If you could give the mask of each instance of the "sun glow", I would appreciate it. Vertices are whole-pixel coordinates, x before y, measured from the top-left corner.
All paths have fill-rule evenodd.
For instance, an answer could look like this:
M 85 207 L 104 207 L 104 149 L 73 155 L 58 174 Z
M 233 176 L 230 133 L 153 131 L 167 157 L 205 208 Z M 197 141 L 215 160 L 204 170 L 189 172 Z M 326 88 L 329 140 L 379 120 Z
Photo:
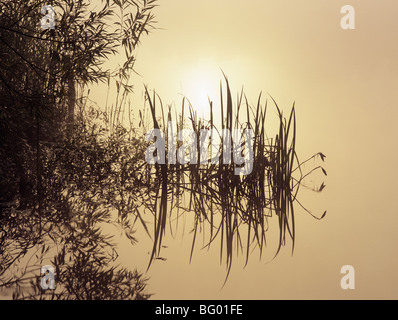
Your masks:
M 219 110 L 220 92 L 220 81 L 222 78 L 222 73 L 218 67 L 209 63 L 201 63 L 186 71 L 182 80 L 181 89 L 181 94 L 189 100 L 198 117 L 210 120 L 210 105 L 209 100 L 213 101 L 213 105 L 218 107 L 213 108 L 215 118 L 219 116 L 217 110 Z

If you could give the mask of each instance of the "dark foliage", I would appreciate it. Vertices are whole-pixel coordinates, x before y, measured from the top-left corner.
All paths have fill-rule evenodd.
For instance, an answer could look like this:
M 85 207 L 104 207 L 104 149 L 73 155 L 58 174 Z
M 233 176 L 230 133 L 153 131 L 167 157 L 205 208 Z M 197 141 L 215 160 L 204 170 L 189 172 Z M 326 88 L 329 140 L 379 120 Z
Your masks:
M 127 213 L 138 205 L 131 196 L 127 203 L 118 195 L 136 189 L 133 181 L 128 185 L 122 181 L 133 169 L 132 155 L 126 150 L 137 151 L 141 147 L 139 141 L 126 138 L 126 131 L 115 129 L 112 134 L 97 130 L 92 117 L 84 110 L 87 100 L 78 90 L 93 82 L 107 81 L 111 78 L 126 80 L 132 70 L 135 59 L 134 51 L 142 35 L 149 32 L 154 22 L 152 11 L 155 1 L 101 1 L 101 9 L 92 8 L 89 1 L 81 0 L 18 1 L 4 0 L 0 4 L 0 215 L 0 287 L 15 287 L 14 298 L 49 298 L 32 282 L 33 291 L 26 293 L 26 281 L 39 270 L 42 262 L 50 260 L 57 269 L 57 290 L 52 293 L 51 299 L 145 299 L 150 296 L 143 292 L 147 282 L 140 273 L 113 266 L 117 256 L 115 246 L 103 232 L 103 225 L 117 223 L 133 239 Z M 42 17 L 41 8 L 45 5 L 52 5 L 57 11 L 55 29 L 41 29 L 40 22 Z M 125 63 L 116 70 L 104 70 L 104 64 L 109 57 L 122 51 L 125 57 Z M 115 208 L 119 214 L 114 217 L 110 214 Z M 124 90 L 131 91 L 128 85 L 124 83 Z

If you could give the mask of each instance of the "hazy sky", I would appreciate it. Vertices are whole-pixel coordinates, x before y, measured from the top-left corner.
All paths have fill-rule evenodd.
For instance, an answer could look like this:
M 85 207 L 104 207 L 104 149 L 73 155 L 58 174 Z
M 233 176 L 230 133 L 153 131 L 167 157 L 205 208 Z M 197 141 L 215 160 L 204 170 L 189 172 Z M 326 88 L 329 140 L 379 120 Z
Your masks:
M 212 0 L 169 0 L 160 2 L 156 12 L 159 29 L 144 39 L 138 53 L 136 69 L 142 76 L 135 79 L 137 98 L 141 95 L 143 83 L 155 89 L 166 103 L 180 103 L 182 93 L 199 104 L 206 100 L 206 92 L 216 101 L 223 69 L 236 93 L 243 87 L 249 99 L 254 104 L 260 91 L 271 94 L 287 113 L 295 100 L 297 118 L 298 152 L 303 159 L 321 150 L 327 157 L 325 167 L 328 172 L 325 182 L 327 186 L 322 194 L 304 193 L 303 199 L 309 208 L 319 212 L 328 211 L 326 218 L 319 222 L 298 208 L 296 215 L 297 240 L 295 254 L 291 256 L 289 246 L 273 261 L 260 261 L 255 254 L 247 267 L 243 270 L 243 261 L 236 261 L 226 286 L 221 291 L 226 269 L 219 265 L 219 252 L 216 246 L 209 252 L 196 251 L 193 262 L 189 265 L 189 254 L 191 238 L 187 227 L 183 241 L 178 235 L 175 240 L 168 233 L 165 243 L 168 247 L 162 254 L 169 259 L 165 262 L 156 262 L 149 271 L 151 278 L 149 285 L 155 299 L 268 299 L 313 298 L 317 299 L 398 298 L 398 246 L 396 191 L 398 152 L 397 136 L 398 104 L 398 3 L 394 1 L 358 1 Z M 143 240 L 137 247 L 122 247 L 122 261 L 145 270 L 148 262 L 150 248 Z M 356 290 L 345 291 L 340 288 L 340 267 L 351 264 L 356 270 Z M 344 30 L 340 27 L 341 7 L 347 4 L 354 5 L 356 30 Z M 314 184 L 323 182 L 315 179 Z

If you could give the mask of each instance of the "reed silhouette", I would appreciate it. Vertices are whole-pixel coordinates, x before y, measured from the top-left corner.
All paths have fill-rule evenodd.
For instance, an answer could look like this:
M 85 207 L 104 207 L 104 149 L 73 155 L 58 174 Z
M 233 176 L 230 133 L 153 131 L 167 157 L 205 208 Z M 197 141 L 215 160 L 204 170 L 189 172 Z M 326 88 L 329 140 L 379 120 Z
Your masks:
M 154 212 L 154 238 L 150 264 L 159 256 L 167 225 L 171 220 L 180 218 L 180 210 L 194 213 L 193 239 L 191 249 L 191 259 L 199 232 L 207 227 L 211 229 L 204 247 L 210 247 L 218 238 L 220 245 L 220 260 L 225 259 L 227 270 L 227 278 L 232 266 L 233 252 L 245 252 L 247 264 L 254 246 L 259 249 L 261 255 L 267 242 L 267 233 L 270 219 L 276 216 L 278 220 L 279 236 L 275 257 L 290 238 L 293 252 L 295 241 L 295 204 L 299 205 L 315 218 L 321 219 L 325 216 L 326 211 L 320 216 L 315 215 L 303 206 L 298 199 L 299 190 L 305 177 L 319 169 L 326 175 L 325 169 L 320 165 L 307 172 L 303 172 L 303 165 L 313 158 L 320 158 L 323 162 L 326 156 L 319 152 L 301 163 L 296 150 L 296 121 L 294 104 L 287 119 L 272 96 L 272 102 L 278 114 L 279 129 L 275 137 L 269 139 L 266 128 L 266 117 L 269 106 L 267 101 L 263 105 L 260 94 L 256 107 L 250 106 L 242 90 L 234 105 L 228 80 L 224 74 L 226 90 L 220 84 L 220 99 L 221 129 L 231 130 L 236 129 L 252 129 L 254 133 L 253 150 L 253 171 L 247 175 L 234 175 L 234 168 L 241 166 L 232 161 L 232 165 L 224 165 L 223 160 L 224 148 L 220 148 L 220 156 L 217 164 L 211 161 L 207 163 L 190 163 L 184 164 L 156 163 L 147 175 L 156 187 L 150 209 Z M 171 108 L 165 111 L 161 99 L 154 91 L 152 96 L 146 88 L 146 98 L 148 102 L 154 128 L 169 132 L 168 127 L 173 120 L 177 123 L 177 132 L 188 126 L 195 132 L 198 152 L 197 158 L 200 159 L 200 130 L 204 128 L 218 133 L 219 140 L 223 141 L 223 137 L 214 122 L 214 104 L 209 99 L 210 111 L 210 119 L 200 119 L 187 98 L 183 99 L 180 113 L 174 116 Z M 231 143 L 243 147 L 242 137 Z M 322 184 L 316 191 L 322 191 L 326 185 Z M 169 155 L 168 146 L 164 154 Z M 184 120 L 187 111 L 188 122 Z M 185 196 L 188 200 L 182 201 Z

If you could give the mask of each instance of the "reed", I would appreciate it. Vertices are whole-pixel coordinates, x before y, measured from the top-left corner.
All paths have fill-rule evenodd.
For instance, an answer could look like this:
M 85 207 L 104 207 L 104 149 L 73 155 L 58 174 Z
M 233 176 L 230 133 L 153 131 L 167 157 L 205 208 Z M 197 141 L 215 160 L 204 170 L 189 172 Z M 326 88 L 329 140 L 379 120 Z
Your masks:
M 218 240 L 220 247 L 220 261 L 225 261 L 227 269 L 227 279 L 231 269 L 234 253 L 244 253 L 247 265 L 252 250 L 258 249 L 261 257 L 267 243 L 267 234 L 270 218 L 277 217 L 279 229 L 278 246 L 275 255 L 291 240 L 293 253 L 295 242 L 295 203 L 301 204 L 298 200 L 298 192 L 304 178 L 316 170 L 321 170 L 326 175 L 325 168 L 318 166 L 306 174 L 303 169 L 303 164 L 316 157 L 320 157 L 323 162 L 325 156 L 320 152 L 300 163 L 296 150 L 296 120 L 294 103 L 287 118 L 283 114 L 275 100 L 270 97 L 279 118 L 279 128 L 275 138 L 269 138 L 266 132 L 266 123 L 268 102 L 263 103 L 260 93 L 256 107 L 250 106 L 242 90 L 234 104 L 227 76 L 225 79 L 225 90 L 220 83 L 220 97 L 221 129 L 231 130 L 236 129 L 252 129 L 254 133 L 253 146 L 253 169 L 250 175 L 234 175 L 234 169 L 240 166 L 232 159 L 232 165 L 225 165 L 222 161 L 225 150 L 220 148 L 219 162 L 176 164 L 162 164 L 148 165 L 148 175 L 155 186 L 156 193 L 152 196 L 151 208 L 154 215 L 154 235 L 152 252 L 149 267 L 154 259 L 159 256 L 168 223 L 181 216 L 180 212 L 193 213 L 194 219 L 191 253 L 192 257 L 198 235 L 206 229 L 210 231 L 205 237 L 205 244 L 203 248 L 208 248 Z M 173 117 L 171 108 L 164 110 L 160 97 L 146 89 L 146 96 L 151 114 L 153 127 L 168 132 L 168 123 L 174 120 L 177 124 L 177 131 L 189 126 L 197 136 L 199 151 L 200 129 L 211 129 L 218 134 L 222 143 L 223 137 L 214 123 L 214 103 L 210 101 L 210 120 L 199 119 L 189 99 L 183 98 L 180 114 Z M 306 209 L 313 216 L 318 219 L 323 218 L 325 214 L 319 218 Z M 235 142 L 243 148 L 241 140 Z M 187 121 L 183 120 L 187 113 Z M 320 191 L 324 188 L 323 182 Z

